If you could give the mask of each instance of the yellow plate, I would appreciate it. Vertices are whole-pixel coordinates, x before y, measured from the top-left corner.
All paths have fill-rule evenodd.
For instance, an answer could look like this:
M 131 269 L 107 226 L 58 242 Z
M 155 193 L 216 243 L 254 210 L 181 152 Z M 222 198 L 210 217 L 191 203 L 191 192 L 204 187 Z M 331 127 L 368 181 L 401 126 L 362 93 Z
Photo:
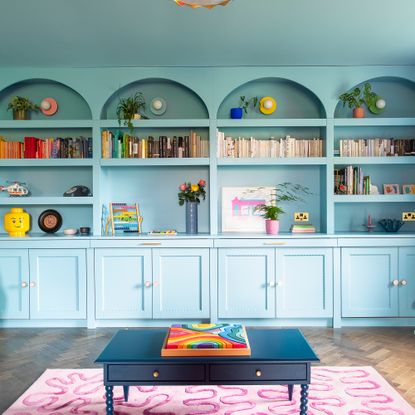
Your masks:
M 261 97 L 259 108 L 260 112 L 267 115 L 271 114 L 276 110 L 277 106 L 275 99 L 271 97 L 267 96 L 266 96 L 262 98 Z

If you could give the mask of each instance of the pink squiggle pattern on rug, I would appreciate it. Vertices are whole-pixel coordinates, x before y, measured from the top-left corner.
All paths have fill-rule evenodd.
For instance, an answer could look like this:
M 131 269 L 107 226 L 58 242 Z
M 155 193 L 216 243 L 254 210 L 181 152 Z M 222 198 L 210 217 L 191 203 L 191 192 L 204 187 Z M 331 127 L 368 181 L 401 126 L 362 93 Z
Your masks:
M 167 387 L 159 386 L 130 386 L 129 402 L 124 402 L 122 387 L 114 387 L 114 407 L 116 415 L 279 415 L 299 415 L 300 388 L 296 384 L 294 388 L 293 401 L 288 401 L 287 385 L 245 386 L 228 386 L 200 385 Z M 372 367 L 312 367 L 312 383 L 309 389 L 308 415 L 415 415 L 415 411 Z M 48 370 L 6 411 L 4 415 L 105 415 L 105 390 L 102 384 L 102 369 L 81 369 L 77 370 L 63 369 L 61 370 Z

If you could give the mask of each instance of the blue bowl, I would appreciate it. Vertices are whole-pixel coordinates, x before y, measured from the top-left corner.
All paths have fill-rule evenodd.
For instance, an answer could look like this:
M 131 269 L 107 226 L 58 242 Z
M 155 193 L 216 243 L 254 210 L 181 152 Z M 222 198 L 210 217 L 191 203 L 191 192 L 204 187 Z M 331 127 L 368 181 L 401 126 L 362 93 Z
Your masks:
M 378 222 L 386 232 L 398 232 L 400 228 L 404 225 L 404 222 L 402 220 L 394 219 L 383 219 Z

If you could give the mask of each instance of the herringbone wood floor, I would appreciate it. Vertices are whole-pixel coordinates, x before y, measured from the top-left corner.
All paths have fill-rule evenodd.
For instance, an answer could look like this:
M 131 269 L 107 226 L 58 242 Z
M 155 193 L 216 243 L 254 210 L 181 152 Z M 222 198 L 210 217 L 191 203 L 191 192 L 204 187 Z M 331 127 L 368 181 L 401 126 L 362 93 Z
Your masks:
M 79 368 L 98 367 L 93 362 L 98 354 L 104 347 L 117 329 L 0 329 L 0 411 L 1 413 L 15 401 L 37 378 L 47 368 Z M 321 365 L 342 366 L 374 366 L 415 408 L 415 341 L 414 328 L 347 328 L 339 329 L 317 328 L 303 328 L 303 332 L 321 359 Z

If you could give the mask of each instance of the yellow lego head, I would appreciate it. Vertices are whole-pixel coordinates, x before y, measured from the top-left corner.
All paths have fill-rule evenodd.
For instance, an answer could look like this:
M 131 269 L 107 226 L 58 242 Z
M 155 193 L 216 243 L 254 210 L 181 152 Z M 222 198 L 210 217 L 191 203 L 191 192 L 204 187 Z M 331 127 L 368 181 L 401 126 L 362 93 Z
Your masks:
M 4 227 L 11 237 L 25 237 L 26 232 L 30 229 L 30 215 L 26 212 L 24 212 L 22 208 L 11 208 L 10 212 L 5 214 L 4 219 Z

